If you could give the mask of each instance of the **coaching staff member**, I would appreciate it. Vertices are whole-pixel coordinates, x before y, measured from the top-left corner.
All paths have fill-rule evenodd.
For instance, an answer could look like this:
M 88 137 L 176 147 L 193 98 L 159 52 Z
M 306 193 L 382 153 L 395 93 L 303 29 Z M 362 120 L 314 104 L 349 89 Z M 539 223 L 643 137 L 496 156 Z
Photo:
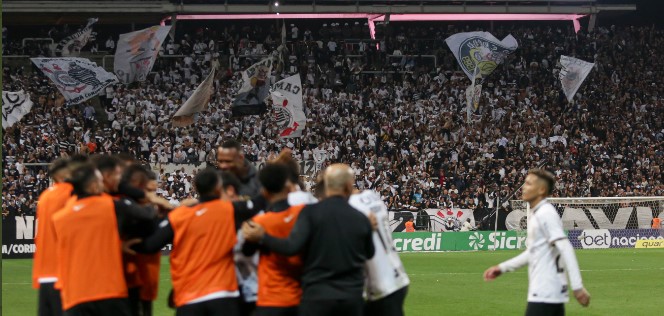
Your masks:
M 249 221 L 242 226 L 245 238 L 261 244 L 266 248 L 280 254 L 290 256 L 301 253 L 304 261 L 302 280 L 303 294 L 298 315 L 309 316 L 339 315 L 350 316 L 362 316 L 363 308 L 364 266 L 366 261 L 373 257 L 375 251 L 372 238 L 372 225 L 367 217 L 349 205 L 348 200 L 353 191 L 354 173 L 348 165 L 336 164 L 327 168 L 324 175 L 326 199 L 319 203 L 305 207 L 301 212 L 289 236 L 285 239 L 277 238 L 266 233 L 261 225 Z

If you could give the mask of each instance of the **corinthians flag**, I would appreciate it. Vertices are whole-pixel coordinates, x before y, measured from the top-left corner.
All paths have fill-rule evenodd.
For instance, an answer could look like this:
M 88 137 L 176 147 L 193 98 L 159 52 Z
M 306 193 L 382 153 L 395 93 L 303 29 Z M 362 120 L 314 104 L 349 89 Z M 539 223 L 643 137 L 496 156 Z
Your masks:
M 120 35 L 114 61 L 114 71 L 121 82 L 126 84 L 136 81 L 145 81 L 157 58 L 160 48 L 172 26 L 154 26 L 145 29 Z
M 494 71 L 496 67 L 504 61 L 506 57 L 518 48 L 518 44 L 515 38 L 510 34 L 501 41 L 497 40 L 490 32 L 465 32 L 455 34 L 449 37 L 445 40 L 461 67 L 468 77 L 474 81 L 478 74 L 474 71 L 477 67 L 482 78 L 485 78 Z
M 207 77 L 197 88 L 185 103 L 174 115 L 172 119 L 173 125 L 177 127 L 184 127 L 190 125 L 194 122 L 194 118 L 195 114 L 206 110 L 212 94 L 213 92 L 213 86 L 215 74 L 215 69 L 213 68 Z
M 274 84 L 271 94 L 273 104 L 273 108 L 276 122 L 279 129 L 279 134 L 281 138 L 301 137 L 306 124 L 306 117 L 303 110 L 302 93 L 301 79 L 299 74 L 292 76 L 284 79 Z
M 235 98 L 232 103 L 232 116 L 258 115 L 266 112 L 267 108 L 265 101 L 270 93 L 269 88 L 271 75 L 273 64 L 273 59 L 269 57 L 251 66 L 242 73 L 242 77 L 243 83 Z

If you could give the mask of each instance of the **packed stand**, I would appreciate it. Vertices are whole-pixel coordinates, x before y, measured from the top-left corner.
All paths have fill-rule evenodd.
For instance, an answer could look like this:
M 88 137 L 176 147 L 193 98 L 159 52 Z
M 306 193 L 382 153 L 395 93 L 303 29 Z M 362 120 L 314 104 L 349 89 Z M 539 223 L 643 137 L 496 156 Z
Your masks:
M 5 131 L 3 142 L 3 204 L 30 205 L 39 190 L 26 188 L 43 188 L 44 175 L 25 167 L 23 176 L 17 176 L 17 163 L 49 162 L 58 157 L 81 153 L 88 154 L 125 152 L 153 165 L 169 163 L 214 163 L 216 146 L 228 138 L 242 138 L 247 159 L 259 163 L 274 157 L 283 147 L 290 147 L 298 160 L 315 160 L 314 152 L 325 151 L 326 159 L 317 161 L 319 171 L 331 162 L 348 162 L 357 172 L 357 187 L 379 189 L 391 209 L 405 209 L 458 207 L 489 211 L 498 197 L 502 203 L 518 186 L 528 169 L 540 165 L 555 172 L 558 177 L 556 196 L 637 196 L 664 195 L 663 175 L 664 153 L 663 97 L 656 84 L 664 68 L 656 53 L 664 47 L 663 30 L 647 28 L 600 28 L 590 35 L 564 28 L 540 27 L 493 31 L 499 39 L 510 33 L 519 40 L 519 49 L 483 83 L 483 96 L 471 122 L 466 120 L 465 90 L 470 82 L 460 69 L 443 39 L 461 30 L 453 28 L 395 28 L 382 31 L 379 49 L 368 39 L 365 45 L 337 45 L 336 38 L 347 38 L 344 27 L 322 26 L 315 36 L 310 29 L 293 31 L 294 24 L 288 33 L 292 45 L 280 46 L 280 35 L 276 28 L 227 28 L 219 33 L 203 28 L 172 43 L 166 43 L 149 80 L 138 85 L 108 87 L 98 101 L 69 106 L 42 74 L 3 69 L 3 90 L 27 89 L 36 105 L 23 120 Z M 270 115 L 232 119 L 229 105 L 239 85 L 240 70 L 276 50 L 284 53 L 283 64 L 275 70 L 274 82 L 293 73 L 300 73 L 303 83 L 307 128 L 302 138 L 280 140 Z M 191 128 L 173 128 L 169 120 L 213 67 L 219 70 L 209 108 Z M 562 53 L 597 63 L 572 105 L 567 103 L 559 86 L 556 63 Z M 163 195 L 176 200 L 189 196 L 191 175 L 167 175 L 160 181 Z M 417 58 L 405 57 L 395 64 L 386 55 L 395 53 L 436 55 L 437 69 Z M 313 187 L 314 174 L 304 178 L 306 187 Z M 183 58 L 162 57 L 183 54 Z

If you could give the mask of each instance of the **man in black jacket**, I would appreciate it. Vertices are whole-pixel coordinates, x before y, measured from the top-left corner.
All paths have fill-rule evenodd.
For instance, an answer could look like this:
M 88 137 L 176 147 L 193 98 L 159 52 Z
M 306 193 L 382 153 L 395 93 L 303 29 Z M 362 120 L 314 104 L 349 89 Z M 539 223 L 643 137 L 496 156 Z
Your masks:
M 364 301 L 362 295 L 364 284 L 364 262 L 373 257 L 375 251 L 372 239 L 372 224 L 368 218 L 349 205 L 348 200 L 353 191 L 354 173 L 348 165 L 336 164 L 327 168 L 324 175 L 326 199 L 316 204 L 307 206 L 302 210 L 292 231 L 287 239 L 276 238 L 265 233 L 264 229 L 256 223 L 248 222 L 243 225 L 244 236 L 248 240 L 258 242 L 271 251 L 288 256 L 301 253 L 304 261 L 302 280 L 303 294 L 298 315 L 309 316 L 340 315 L 349 316 L 362 315 Z

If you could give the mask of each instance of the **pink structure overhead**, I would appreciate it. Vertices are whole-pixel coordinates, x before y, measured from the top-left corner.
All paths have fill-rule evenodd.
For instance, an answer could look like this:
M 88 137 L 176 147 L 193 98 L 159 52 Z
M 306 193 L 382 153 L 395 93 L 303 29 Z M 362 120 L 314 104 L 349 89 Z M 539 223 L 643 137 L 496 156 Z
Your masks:
M 580 21 L 578 20 L 586 16 L 581 14 L 470 14 L 451 13 L 447 14 L 390 14 L 389 20 L 392 21 L 572 21 L 576 32 L 580 29 Z M 386 15 L 382 14 L 367 13 L 272 13 L 270 14 L 202 14 L 180 15 L 176 16 L 177 20 L 240 20 L 263 19 L 367 19 L 370 30 L 371 37 L 375 39 L 375 22 L 381 22 L 385 20 Z M 172 17 L 168 17 L 161 21 L 162 26 Z

